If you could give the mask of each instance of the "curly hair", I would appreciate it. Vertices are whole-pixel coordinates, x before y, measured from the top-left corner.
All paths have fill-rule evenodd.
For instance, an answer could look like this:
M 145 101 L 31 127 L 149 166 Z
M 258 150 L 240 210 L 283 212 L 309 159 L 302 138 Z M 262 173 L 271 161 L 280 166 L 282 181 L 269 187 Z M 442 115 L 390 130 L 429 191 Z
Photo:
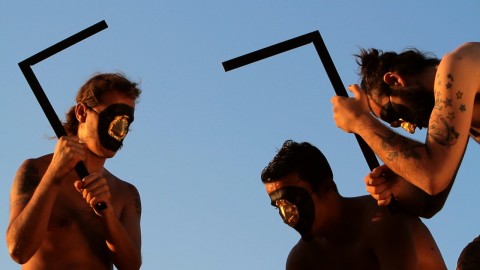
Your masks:
M 115 91 L 135 100 L 140 96 L 142 90 L 138 87 L 138 83 L 129 81 L 122 73 L 99 73 L 90 78 L 85 84 L 80 87 L 76 97 L 76 103 L 83 103 L 92 108 L 102 103 L 105 93 L 112 91 Z M 77 135 L 79 122 L 78 121 L 75 114 L 75 106 L 72 106 L 66 114 L 66 120 L 63 125 L 68 135 Z
M 429 53 L 425 53 L 413 48 L 404 51 L 398 54 L 398 53 L 391 51 L 385 52 L 372 48 L 370 49 L 361 49 L 360 54 L 355 55 L 357 64 L 359 65 L 359 76 L 361 76 L 361 88 L 365 91 L 367 95 L 376 100 L 380 99 L 381 97 L 391 95 L 392 90 L 387 83 L 384 82 L 383 77 L 386 72 L 394 72 L 402 76 L 409 76 L 417 74 L 421 72 L 426 68 L 431 66 L 435 66 L 439 64 L 440 60 Z
M 262 170 L 261 177 L 263 183 L 274 181 L 287 176 L 293 173 L 298 173 L 299 177 L 310 184 L 315 191 L 320 192 L 324 192 L 332 190 L 338 192 L 335 184 L 333 180 L 333 173 L 327 159 L 319 149 L 307 142 L 298 143 L 291 140 L 287 140 L 283 144 L 281 148 L 271 162 Z

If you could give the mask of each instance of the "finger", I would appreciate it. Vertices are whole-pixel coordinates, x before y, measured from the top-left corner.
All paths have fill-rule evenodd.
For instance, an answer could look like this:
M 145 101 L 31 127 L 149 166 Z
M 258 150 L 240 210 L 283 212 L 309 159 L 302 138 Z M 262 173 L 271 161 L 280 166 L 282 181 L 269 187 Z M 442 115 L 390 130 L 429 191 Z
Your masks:
M 104 191 L 96 194 L 92 194 L 88 197 L 87 202 L 88 202 L 90 206 L 95 208 L 96 205 L 101 202 L 104 203 L 108 200 L 109 195 L 108 191 Z
M 108 193 L 109 193 L 109 189 L 107 184 L 104 178 L 100 178 L 102 179 L 96 179 L 96 180 L 89 183 L 83 182 L 82 185 L 82 190 L 83 196 L 88 202 L 92 200 L 93 197 L 97 197 L 99 194 Z
M 372 198 L 373 198 L 377 201 L 381 201 L 390 200 L 392 196 L 393 195 L 389 192 L 383 192 L 385 193 L 380 193 L 374 194 L 376 193 L 370 194 Z
M 358 84 L 351 84 L 353 85 L 349 85 L 348 88 L 354 95 L 354 97 L 361 97 L 362 93 L 363 95 L 363 90 L 360 88 Z
M 375 194 L 390 193 L 390 186 L 387 184 L 381 184 L 379 185 L 367 185 L 366 188 L 367 192 L 371 194 Z
M 366 110 L 370 111 L 371 108 L 370 107 L 367 96 L 365 92 L 358 84 L 354 84 L 349 86 L 350 91 L 354 94 L 354 98 L 361 103 L 362 107 Z
M 89 175 L 85 177 L 82 179 L 83 183 L 83 186 L 86 187 L 95 182 L 100 181 L 102 180 L 100 179 L 104 179 L 102 175 L 98 172 L 94 172 Z
M 340 100 L 346 99 L 349 97 L 337 96 L 333 96 L 331 99 L 331 103 L 333 104 L 333 108 L 332 108 L 334 112 L 338 110 L 338 104 L 342 101 Z
M 388 206 L 390 204 L 391 200 L 391 198 L 386 198 L 388 199 L 381 200 L 377 200 L 377 205 L 382 206 Z
M 100 196 L 103 193 L 108 192 L 108 190 L 105 185 L 92 185 L 91 183 L 91 185 L 86 188 L 85 187 L 82 191 L 82 194 L 85 200 L 89 203 L 90 203 L 93 198 L 96 197 Z
M 97 186 L 93 187 L 89 186 L 88 188 L 83 189 L 83 196 L 86 201 L 90 204 L 90 203 L 93 199 L 93 198 L 97 197 L 106 192 L 108 192 L 108 190 L 103 186 Z
M 377 167 L 372 170 L 373 175 L 376 177 L 382 176 L 391 171 L 391 169 L 385 164 L 382 165 Z
M 375 177 L 366 177 L 365 182 L 366 180 L 366 186 L 368 187 L 372 187 L 387 186 L 387 180 L 382 176 L 379 176 Z
M 83 183 L 84 185 L 83 181 L 75 181 L 74 183 L 74 187 L 77 188 L 75 189 L 81 193 L 83 193 Z

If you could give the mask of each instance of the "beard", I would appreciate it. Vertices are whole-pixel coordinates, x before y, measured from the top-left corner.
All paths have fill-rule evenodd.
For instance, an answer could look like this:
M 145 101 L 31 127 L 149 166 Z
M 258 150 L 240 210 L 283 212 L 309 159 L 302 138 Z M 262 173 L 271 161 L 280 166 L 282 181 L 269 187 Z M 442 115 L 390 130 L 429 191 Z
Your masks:
M 415 84 L 417 85 L 407 86 L 399 90 L 393 92 L 391 96 L 396 96 L 400 98 L 403 104 L 391 103 L 394 109 L 402 118 L 404 120 L 414 124 L 420 128 L 428 127 L 429 120 L 433 109 L 435 104 L 435 100 L 433 91 L 419 84 Z

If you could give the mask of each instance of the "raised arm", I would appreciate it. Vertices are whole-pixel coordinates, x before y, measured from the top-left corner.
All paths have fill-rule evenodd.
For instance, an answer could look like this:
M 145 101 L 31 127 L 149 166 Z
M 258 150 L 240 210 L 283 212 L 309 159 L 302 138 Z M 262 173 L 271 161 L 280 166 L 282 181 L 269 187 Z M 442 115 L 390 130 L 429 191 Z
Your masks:
M 435 106 L 431 115 L 426 139 L 424 143 L 407 138 L 396 133 L 381 123 L 369 111 L 365 94 L 356 84 L 348 88 L 354 93 L 355 98 L 335 97 L 331 99 L 334 105 L 334 117 L 337 125 L 345 131 L 359 134 L 388 167 L 411 183 L 428 193 L 432 195 L 440 193 L 449 186 L 457 171 L 466 148 L 473 114 L 475 97 L 480 87 L 480 43 L 467 43 L 450 53 L 444 56 L 438 68 L 434 84 Z
M 10 213 L 9 224 L 6 236 L 6 240 L 10 255 L 16 262 L 22 264 L 28 261 L 35 253 L 46 236 L 51 213 L 63 179 L 73 168 L 77 162 L 84 159 L 85 155 L 85 150 L 83 146 L 78 143 L 78 139 L 70 137 L 61 137 L 57 143 L 52 159 L 45 157 L 27 160 L 20 166 L 16 174 L 12 185 L 10 197 Z

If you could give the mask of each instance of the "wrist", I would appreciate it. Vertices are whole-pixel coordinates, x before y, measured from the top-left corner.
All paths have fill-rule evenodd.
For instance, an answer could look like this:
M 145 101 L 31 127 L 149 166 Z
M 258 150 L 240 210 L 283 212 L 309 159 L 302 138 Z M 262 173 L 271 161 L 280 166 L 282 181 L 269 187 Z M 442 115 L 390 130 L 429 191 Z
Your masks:
M 367 134 L 372 131 L 374 127 L 378 122 L 378 120 L 370 113 L 364 113 L 359 115 L 355 122 L 353 126 L 353 132 L 363 137 L 367 132 Z
M 59 186 L 62 182 L 62 179 L 65 177 L 58 174 L 58 170 L 53 169 L 49 167 L 42 178 L 42 182 L 50 183 L 53 185 Z

